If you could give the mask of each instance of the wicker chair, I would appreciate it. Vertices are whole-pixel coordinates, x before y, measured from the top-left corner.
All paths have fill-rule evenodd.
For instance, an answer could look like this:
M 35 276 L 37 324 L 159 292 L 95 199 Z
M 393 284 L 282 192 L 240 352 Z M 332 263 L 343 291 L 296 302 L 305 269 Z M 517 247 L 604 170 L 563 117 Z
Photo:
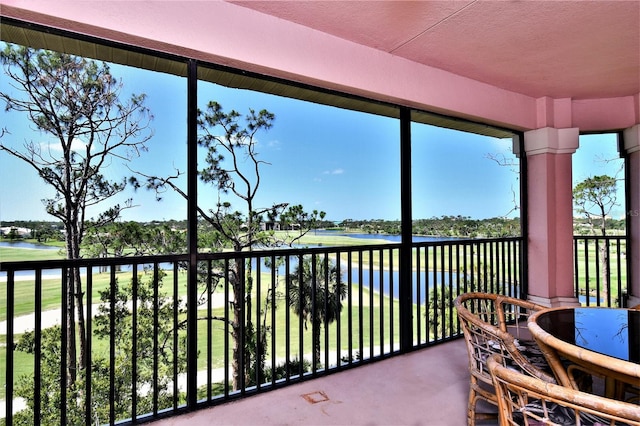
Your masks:
M 640 406 L 599 396 L 558 385 L 547 383 L 505 367 L 499 355 L 494 355 L 489 358 L 487 363 L 494 382 L 494 386 L 498 397 L 499 417 L 499 424 L 503 426 L 510 425 L 631 425 L 640 426 Z
M 640 383 L 632 384 L 622 382 L 617 384 L 620 388 L 619 395 L 620 399 L 637 404 L 640 404 Z M 640 304 L 635 305 L 628 309 L 639 310 L 640 312 Z
M 468 425 L 475 425 L 476 419 L 496 418 L 496 413 L 476 413 L 476 407 L 479 400 L 484 400 L 497 407 L 498 403 L 490 373 L 485 362 L 492 354 L 500 354 L 505 366 L 518 369 L 545 382 L 556 383 L 543 355 L 529 333 L 527 326 L 527 320 L 529 313 L 545 308 L 530 302 L 502 295 L 483 293 L 463 293 L 454 300 L 460 325 L 463 331 L 469 356 L 470 386 L 468 405 Z

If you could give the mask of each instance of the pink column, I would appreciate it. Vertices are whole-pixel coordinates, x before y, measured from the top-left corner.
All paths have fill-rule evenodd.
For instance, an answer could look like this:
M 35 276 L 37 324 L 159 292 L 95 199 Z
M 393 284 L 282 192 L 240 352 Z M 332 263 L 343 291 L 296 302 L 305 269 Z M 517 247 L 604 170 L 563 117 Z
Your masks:
M 528 173 L 528 244 L 528 268 L 529 300 L 547 306 L 555 306 L 578 305 L 578 299 L 574 296 L 573 273 L 573 212 L 572 189 L 572 155 L 578 147 L 580 131 L 576 128 L 556 128 L 546 127 L 524 133 L 527 159 Z
M 628 282 L 629 306 L 634 306 L 640 304 L 640 263 L 638 260 L 640 257 L 640 124 L 624 130 L 624 149 L 628 156 L 629 160 L 627 164 L 629 178 L 627 182 L 630 198 L 626 216 L 627 226 L 630 231 L 627 252 L 627 261 L 630 265 L 630 274 L 628 277 Z

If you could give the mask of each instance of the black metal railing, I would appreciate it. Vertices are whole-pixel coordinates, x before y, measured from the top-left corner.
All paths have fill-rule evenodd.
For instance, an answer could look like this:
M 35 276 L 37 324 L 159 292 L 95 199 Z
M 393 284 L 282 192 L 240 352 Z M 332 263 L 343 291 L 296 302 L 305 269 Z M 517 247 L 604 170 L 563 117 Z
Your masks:
M 461 293 L 471 291 L 498 293 L 520 298 L 523 293 L 521 276 L 522 272 L 521 247 L 522 240 L 518 238 L 502 238 L 504 239 L 454 240 L 443 242 L 414 244 L 414 271 L 413 280 L 414 302 L 414 335 L 418 346 L 446 340 L 461 333 L 457 323 L 457 318 L 452 301 Z
M 35 423 L 78 424 L 133 423 L 210 405 L 363 364 L 400 353 L 402 332 L 411 337 L 410 347 L 425 347 L 458 337 L 460 333 L 452 301 L 462 291 L 486 291 L 521 296 L 521 238 L 412 243 L 411 330 L 401 330 L 400 288 L 404 285 L 400 271 L 401 244 L 197 254 L 198 285 L 188 286 L 187 255 L 60 261 L 3 262 L 0 269 L 6 276 L 5 300 L 0 301 L 7 345 L 0 347 L 6 369 L 3 394 L 6 422 L 10 425 L 21 416 L 32 416 Z M 75 282 L 77 269 L 82 285 L 81 297 L 66 298 L 67 288 Z M 84 318 L 67 316 L 66 311 L 81 301 Z M 187 336 L 196 333 L 197 351 L 188 351 Z M 187 298 L 197 297 L 197 312 L 188 311 Z M 197 392 L 196 406 L 187 406 L 187 393 Z M 188 383 L 198 383 L 194 391 Z M 82 328 L 86 337 L 81 345 Z
M 627 240 L 625 236 L 574 236 L 574 281 L 575 295 L 584 306 L 626 307 L 627 280 Z

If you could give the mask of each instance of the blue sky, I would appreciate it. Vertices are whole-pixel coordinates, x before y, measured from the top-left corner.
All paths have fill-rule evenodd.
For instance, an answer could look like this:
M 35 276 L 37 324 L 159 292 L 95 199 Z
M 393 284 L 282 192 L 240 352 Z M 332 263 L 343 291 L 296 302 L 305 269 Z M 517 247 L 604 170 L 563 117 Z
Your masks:
M 199 85 L 199 105 L 202 109 L 210 99 L 218 101 L 226 111 L 234 109 L 245 115 L 249 108 L 270 110 L 276 117 L 272 129 L 258 135 L 259 158 L 271 164 L 262 167 L 262 184 L 256 205 L 262 207 L 281 202 L 303 205 L 305 209 L 326 211 L 329 220 L 358 219 L 400 219 L 399 124 L 397 120 L 259 93 L 226 88 L 202 81 Z M 488 157 L 502 155 L 512 159 L 511 140 L 500 140 L 414 123 L 412 130 L 413 217 L 420 218 L 447 215 L 461 215 L 479 219 L 516 214 L 514 201 L 518 196 L 517 175 L 512 168 L 499 165 Z M 114 161 L 104 173 L 114 179 L 131 174 L 130 168 L 149 174 L 164 175 L 186 168 L 186 79 L 114 65 L 111 72 L 125 83 L 124 93 L 145 93 L 154 118 L 152 124 L 154 135 L 148 145 L 149 151 L 127 166 Z M 51 195 L 30 167 L 0 151 L 0 221 L 17 220 L 49 220 L 40 200 Z M 617 157 L 615 137 L 611 135 L 581 136 L 581 147 L 574 156 L 574 183 L 596 174 L 616 175 L 621 163 L 603 161 Z M 118 197 L 118 203 L 132 196 L 136 207 L 125 211 L 123 220 L 186 219 L 186 203 L 178 195 L 167 193 L 159 204 L 152 193 L 141 190 Z M 11 133 L 3 138 L 4 144 L 21 144 L 25 141 L 45 142 L 44 136 L 32 130 L 33 126 L 22 115 L 2 111 L 2 121 Z M 200 186 L 199 204 L 212 207 L 218 196 L 211 188 Z M 0 91 L 10 90 L 8 78 L 1 78 Z M 621 205 L 614 215 L 621 216 L 624 210 Z

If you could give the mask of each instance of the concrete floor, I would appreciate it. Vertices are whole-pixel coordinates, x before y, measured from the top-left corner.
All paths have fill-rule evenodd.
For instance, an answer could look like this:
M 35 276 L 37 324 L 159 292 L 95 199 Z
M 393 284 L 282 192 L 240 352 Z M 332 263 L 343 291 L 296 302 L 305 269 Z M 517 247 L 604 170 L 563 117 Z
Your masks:
M 466 349 L 462 340 L 458 340 L 328 376 L 203 410 L 154 422 L 153 426 L 256 425 L 406 425 L 463 426 L 467 423 L 466 419 L 469 378 Z M 498 424 L 494 421 L 485 424 Z

